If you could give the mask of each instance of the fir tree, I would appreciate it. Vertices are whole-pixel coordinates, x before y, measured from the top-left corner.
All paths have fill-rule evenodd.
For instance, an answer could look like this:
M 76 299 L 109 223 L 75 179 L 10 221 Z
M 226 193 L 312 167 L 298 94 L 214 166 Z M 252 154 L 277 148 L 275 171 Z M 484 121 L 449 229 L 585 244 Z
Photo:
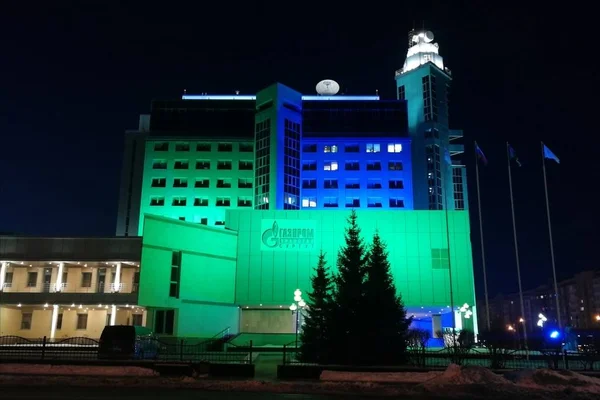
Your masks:
M 395 287 L 386 249 L 386 245 L 382 241 L 377 231 L 370 248 L 366 272 L 364 304 L 369 311 L 364 322 L 369 326 L 369 332 L 364 344 L 365 349 L 364 353 L 368 357 L 365 361 L 371 364 L 397 364 L 405 359 L 407 346 L 406 342 L 408 331 L 411 320 L 406 318 L 406 311 L 400 295 L 398 295 Z
M 333 282 L 325 258 L 325 254 L 321 251 L 319 255 L 318 263 L 315 269 L 315 273 L 311 278 L 312 291 L 308 293 L 308 307 L 305 313 L 305 321 L 301 335 L 300 360 L 304 362 L 309 362 L 326 363 L 328 360 L 328 350 L 330 341 L 329 328 L 331 316 L 332 294 Z
M 356 212 L 353 210 L 348 220 L 348 226 L 345 232 L 345 245 L 339 250 L 337 262 L 338 273 L 335 278 L 334 304 L 330 331 L 332 335 L 331 352 L 333 362 L 344 364 L 353 364 L 360 363 L 362 358 L 361 351 L 365 334 L 369 327 L 365 325 L 364 319 L 366 312 L 363 301 L 364 284 L 367 260 L 367 252 L 366 247 L 360 235 L 361 231 L 358 225 Z

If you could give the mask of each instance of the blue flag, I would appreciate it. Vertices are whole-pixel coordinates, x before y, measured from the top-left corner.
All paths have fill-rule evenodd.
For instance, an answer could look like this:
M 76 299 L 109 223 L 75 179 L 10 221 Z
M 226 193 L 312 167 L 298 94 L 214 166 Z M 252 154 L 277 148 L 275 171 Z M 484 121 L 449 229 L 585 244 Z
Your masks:
M 558 157 L 544 144 L 543 147 L 544 158 L 552 160 L 559 164 L 560 164 L 560 161 Z
M 522 165 L 515 151 L 512 147 L 513 146 L 508 145 L 508 151 L 510 160 L 514 161 L 520 168 Z
M 485 155 L 476 142 L 475 145 L 475 149 L 477 156 L 478 160 L 479 160 L 485 165 L 489 164 L 488 163 L 488 161 Z

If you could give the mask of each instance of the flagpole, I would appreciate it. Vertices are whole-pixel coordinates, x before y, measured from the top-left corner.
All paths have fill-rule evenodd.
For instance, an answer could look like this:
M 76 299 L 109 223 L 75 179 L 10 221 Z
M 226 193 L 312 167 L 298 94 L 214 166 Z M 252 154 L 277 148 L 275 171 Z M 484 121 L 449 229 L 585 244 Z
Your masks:
M 483 232 L 482 217 L 481 202 L 480 191 L 479 168 L 479 161 L 477 151 L 477 142 L 475 142 L 475 155 L 476 177 L 477 194 L 479 218 L 480 237 L 481 245 L 482 264 L 483 268 L 484 288 L 486 311 L 487 320 L 486 318 L 488 332 L 491 329 L 490 318 L 489 297 L 488 294 L 487 277 L 485 257 L 484 244 Z
M 508 142 L 507 144 L 507 154 L 508 168 L 509 186 L 511 205 L 512 220 L 515 252 L 517 271 L 519 292 L 521 313 L 523 319 L 525 318 L 524 305 L 522 286 L 521 279 L 520 266 L 518 246 L 516 226 L 514 206 L 513 190 L 512 185 L 511 161 L 510 148 Z M 526 325 L 527 321 L 524 320 L 522 324 L 523 328 L 525 350 L 528 351 L 527 336 L 527 330 Z
M 555 263 L 555 259 L 553 245 L 553 238 L 552 233 L 550 212 L 548 191 L 547 184 L 547 180 L 545 164 L 545 160 L 544 145 L 542 141 L 541 144 L 543 173 L 545 195 L 547 216 L 549 236 L 550 244 L 550 248 L 552 267 L 553 274 L 555 295 L 556 303 L 557 320 L 559 328 L 562 329 L 562 325 L 560 311 L 560 305 L 558 291 L 558 285 L 557 281 Z

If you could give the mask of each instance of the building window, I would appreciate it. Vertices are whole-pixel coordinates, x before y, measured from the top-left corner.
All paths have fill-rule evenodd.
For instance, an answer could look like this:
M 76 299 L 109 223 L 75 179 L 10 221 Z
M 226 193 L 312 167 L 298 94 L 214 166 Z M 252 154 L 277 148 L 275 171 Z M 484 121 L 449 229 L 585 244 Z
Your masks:
M 380 144 L 374 144 L 370 143 L 366 145 L 366 152 L 369 153 L 377 153 L 381 151 L 381 147 Z
M 316 161 L 303 161 L 302 168 L 303 171 L 316 171 L 317 167 L 317 165 Z
M 302 198 L 302 207 L 307 208 L 315 208 L 317 204 L 316 198 L 314 197 L 306 197 Z
M 155 169 L 161 169 L 159 170 L 167 169 L 167 161 L 165 160 L 153 160 L 152 168 Z
M 232 168 L 232 161 L 223 160 L 219 160 L 217 164 L 217 169 L 220 170 L 231 170 Z
M 256 209 L 269 209 L 269 205 L 268 201 L 270 189 L 270 181 L 271 161 L 270 157 L 271 151 L 271 142 L 270 119 L 266 119 L 255 123 L 255 159 L 256 165 L 255 174 L 254 191 L 255 197 L 254 204 Z
M 240 152 L 249 153 L 253 152 L 254 148 L 253 144 L 251 143 L 240 143 L 239 146 L 239 150 Z
M 337 153 L 338 151 L 338 146 L 336 145 L 325 145 L 324 148 L 324 153 Z
M 404 208 L 404 200 L 399 198 L 390 198 L 389 201 L 389 207 L 392 208 Z
M 184 197 L 175 197 L 172 202 L 172 206 L 186 206 L 187 202 L 187 199 Z
M 436 145 L 428 145 L 426 148 L 426 167 L 428 180 L 429 202 L 429 210 L 439 210 L 443 209 L 441 165 L 440 148 Z
M 327 189 L 337 189 L 338 187 L 338 181 L 335 179 L 328 179 L 324 181 L 324 188 Z M 316 186 L 316 181 L 315 184 Z
M 393 171 L 401 171 L 403 170 L 403 166 L 402 162 L 398 161 L 391 161 L 389 162 L 388 163 L 388 170 Z
M 336 197 L 326 197 L 324 198 L 323 207 L 328 208 L 337 208 L 338 206 L 338 198 Z
M 22 313 L 21 317 L 21 325 L 20 329 L 23 330 L 30 330 L 32 325 L 32 313 Z
M 317 145 L 315 144 L 304 144 L 303 147 L 303 152 L 308 153 L 316 153 L 317 151 Z
M 232 152 L 233 148 L 232 143 L 219 143 L 218 146 L 218 151 L 221 152 Z
M 238 207 L 250 207 L 252 206 L 252 202 L 250 197 L 238 197 L 237 203 Z
M 252 170 L 253 168 L 253 163 L 252 161 L 248 161 L 240 160 L 238 164 L 239 171 L 240 170 Z
M 302 182 L 302 189 L 316 189 L 317 187 L 317 183 L 316 179 L 303 179 Z
M 215 221 L 214 225 L 217 226 L 223 226 L 225 225 L 225 221 L 221 221 L 223 220 L 219 221 Z
M 367 189 L 380 189 L 382 188 L 382 184 L 380 179 L 369 179 L 367 183 Z
M 345 164 L 345 170 L 350 171 L 356 171 L 360 169 L 359 162 L 357 161 L 347 161 Z
M 186 217 L 184 216 L 177 218 L 181 221 L 186 221 Z
M 179 188 L 183 188 L 188 187 L 188 180 L 185 178 L 175 178 L 173 182 L 173 187 Z
M 357 144 L 347 144 L 346 146 L 345 144 L 344 151 L 347 153 L 356 153 L 360 152 L 360 146 Z
M 160 334 L 173 335 L 174 330 L 175 312 L 174 310 L 155 310 L 155 323 L 154 330 L 156 334 Z
M 431 249 L 432 269 L 449 269 L 449 254 L 448 249 L 441 248 L 443 249 Z
M 92 273 L 90 272 L 83 272 L 81 275 L 81 287 L 84 288 L 90 288 L 92 283 Z
M 216 204 L 216 206 L 230 206 L 230 204 L 231 202 L 229 197 L 217 197 Z
M 203 216 L 200 220 L 200 224 L 204 225 L 208 225 L 208 218 L 204 217 Z
M 323 170 L 328 171 L 337 171 L 338 169 L 338 162 L 336 161 L 325 161 L 324 165 Z
M 222 178 L 224 179 L 219 179 L 218 178 L 216 187 L 219 188 L 231 188 L 232 186 L 232 182 L 230 178 Z
M 174 169 L 180 170 L 185 169 L 189 169 L 189 161 L 187 160 L 176 160 L 174 165 Z
M 208 206 L 209 202 L 208 198 L 206 198 L 196 197 L 194 200 L 194 206 L 201 206 L 205 207 Z
M 154 151 L 159 152 L 164 152 L 168 151 L 169 147 L 169 146 L 168 142 L 157 142 L 155 143 L 154 144 Z
M 196 169 L 199 170 L 207 170 L 211 168 L 209 160 L 196 160 Z
M 465 208 L 464 184 L 463 179 L 463 167 L 453 167 L 452 172 L 453 186 L 454 198 L 454 202 L 455 210 L 464 210 Z
M 182 253 L 178 251 L 173 251 L 172 256 L 170 276 L 169 297 L 179 298 L 180 283 L 181 271 L 182 257 Z
M 357 179 L 347 179 L 345 184 L 345 188 L 348 189 L 360 189 L 360 181 Z
M 211 150 L 211 143 L 206 143 L 202 142 L 196 144 L 196 151 L 199 152 L 210 152 Z
M 177 152 L 188 152 L 190 151 L 190 147 L 189 143 L 182 142 L 180 143 L 176 143 L 175 150 Z
M 434 128 L 433 129 L 429 129 L 425 130 L 424 135 L 426 139 L 439 139 L 439 130 Z
M 398 87 L 398 100 L 405 100 L 405 86 L 403 85 Z
M 166 187 L 166 178 L 152 178 L 151 187 Z
M 56 330 L 61 330 L 62 328 L 63 317 L 63 313 L 59 313 L 57 317 L 56 326 L 55 325 Z
M 12 287 L 13 277 L 13 272 L 6 272 L 5 276 L 4 287 L 5 288 L 10 288 Z M 65 280 L 64 282 L 66 282 Z M 1 287 L 0 289 L 2 289 Z
M 164 206 L 165 201 L 164 197 L 152 197 L 150 200 L 150 206 Z
M 27 287 L 35 287 L 37 286 L 38 274 L 37 272 L 28 272 L 27 285 Z
M 143 314 L 133 314 L 132 317 L 132 325 L 135 326 L 142 326 L 143 324 Z
M 360 206 L 360 198 L 356 197 L 347 197 L 346 199 L 345 206 L 348 208 L 359 208 Z
M 402 189 L 404 188 L 403 181 L 401 180 L 390 180 L 389 183 L 389 189 Z
M 201 179 L 196 179 L 194 187 L 197 188 L 208 188 L 210 185 L 210 180 L 206 178 L 199 178 Z
M 238 188 L 252 188 L 253 184 L 253 179 L 251 178 L 239 178 L 238 181 Z
M 87 330 L 88 314 L 77 314 L 77 318 L 76 327 L 77 330 Z
M 377 197 L 368 197 L 367 200 L 367 207 L 372 208 L 381 208 L 382 206 L 382 202 L 381 198 Z
M 402 150 L 402 144 L 398 143 L 389 143 L 388 146 L 388 153 L 400 153 Z
M 367 164 L 367 170 L 370 171 L 381 171 L 381 162 L 379 161 L 369 161 Z

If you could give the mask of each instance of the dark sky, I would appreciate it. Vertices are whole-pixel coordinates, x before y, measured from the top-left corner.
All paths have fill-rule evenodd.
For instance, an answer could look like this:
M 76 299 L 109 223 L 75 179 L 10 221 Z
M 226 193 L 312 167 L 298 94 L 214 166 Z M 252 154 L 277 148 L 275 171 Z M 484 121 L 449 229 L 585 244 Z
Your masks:
M 540 140 L 544 140 L 561 159 L 561 165 L 548 164 L 549 184 L 559 277 L 599 266 L 595 247 L 599 239 L 595 192 L 600 176 L 593 150 L 600 141 L 583 122 L 584 93 L 590 73 L 581 62 L 587 53 L 565 26 L 565 11 L 531 7 L 524 2 L 512 9 L 509 2 L 473 1 L 372 2 L 372 9 L 363 2 L 275 2 L 218 2 L 221 7 L 207 2 L 130 2 L 128 7 L 112 2 L 11 2 L 19 5 L 3 6 L 0 21 L 1 68 L 0 111 L 0 232 L 33 235 L 110 235 L 114 233 L 124 130 L 137 127 L 138 114 L 148 112 L 152 98 L 177 98 L 185 88 L 190 93 L 252 93 L 277 80 L 304 93 L 312 93 L 319 79 L 334 78 L 350 94 L 373 94 L 377 88 L 383 97 L 394 97 L 394 71 L 404 64 L 408 29 L 424 25 L 433 32 L 454 78 L 450 108 L 452 127 L 464 129 L 469 169 L 474 258 L 479 288 L 481 269 L 472 143 L 477 140 L 489 159 L 489 166 L 482 170 L 482 197 L 485 238 L 491 293 L 516 289 L 514 252 L 504 144 L 510 140 L 524 166 L 513 171 L 517 222 L 524 287 L 533 287 L 551 278 L 549 250 L 541 169 Z

